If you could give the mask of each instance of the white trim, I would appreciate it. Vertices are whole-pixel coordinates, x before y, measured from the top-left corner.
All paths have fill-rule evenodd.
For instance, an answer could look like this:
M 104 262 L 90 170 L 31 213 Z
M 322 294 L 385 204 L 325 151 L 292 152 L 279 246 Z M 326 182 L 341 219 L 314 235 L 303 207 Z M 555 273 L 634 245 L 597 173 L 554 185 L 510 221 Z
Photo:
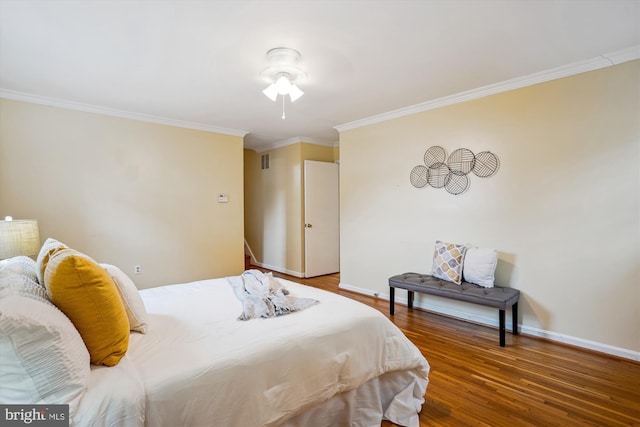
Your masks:
M 393 119 L 415 114 L 426 111 L 472 100 L 537 84 L 607 67 L 640 58 L 640 46 L 632 46 L 632 47 L 606 54 L 587 60 L 581 61 L 528 75 L 507 80 L 425 102 L 343 124 L 333 127 L 339 132 L 350 130 Z
M 260 147 L 260 152 L 271 151 L 269 150 L 280 148 L 302 142 L 302 137 L 294 137 L 289 139 L 272 143 L 265 146 Z
M 257 153 L 263 153 L 275 149 L 280 148 L 298 143 L 307 143 L 317 145 L 327 146 L 331 147 L 335 147 L 336 142 L 311 138 L 302 136 L 303 137 L 294 137 L 289 139 L 255 147 L 250 144 L 246 144 L 245 148 L 250 149 L 256 150 Z
M 640 45 L 636 45 L 628 48 L 606 54 L 602 55 L 603 57 L 609 59 L 613 66 L 619 64 L 640 58 Z
M 254 255 L 246 239 L 244 239 L 244 245 L 245 249 L 249 252 L 248 254 L 250 257 L 252 266 L 253 265 L 257 265 L 257 260 Z
M 366 289 L 346 284 L 341 282 L 340 284 L 339 282 L 339 288 L 342 289 L 369 296 L 378 298 L 379 297 L 380 297 L 379 293 Z M 387 294 L 385 299 L 384 295 L 380 298 L 384 299 L 389 300 L 389 296 Z
M 580 338 L 567 335 L 544 330 L 532 327 L 521 325 L 521 332 L 528 335 L 544 338 L 549 340 L 563 343 L 591 350 L 616 356 L 636 361 L 640 361 L 640 352 L 596 342 Z
M 271 270 L 292 276 L 299 278 L 304 278 L 304 273 L 294 271 L 286 269 L 285 269 L 267 264 L 258 262 L 254 264 L 263 268 Z
M 88 104 L 51 98 L 25 93 L 0 89 L 0 98 L 15 100 L 79 111 L 123 118 L 128 119 L 165 125 L 170 126 L 217 133 L 227 135 L 243 137 L 250 133 L 246 131 L 219 127 L 206 124 L 179 120 L 126 111 Z
M 640 361 L 640 352 L 614 346 L 554 332 L 544 330 L 520 324 L 519 329 L 521 333 L 554 341 L 627 359 L 636 361 Z M 427 311 L 484 325 L 499 328 L 499 323 L 497 317 L 493 318 L 471 314 L 448 308 L 414 300 L 414 307 L 418 307 Z M 339 288 L 389 301 L 390 297 L 388 294 L 382 294 L 363 288 L 343 283 L 339 283 Z M 395 296 L 395 302 L 400 304 L 407 305 L 407 299 Z M 507 322 L 511 316 L 506 316 L 505 321 L 505 326 L 507 330 L 512 330 L 512 322 Z

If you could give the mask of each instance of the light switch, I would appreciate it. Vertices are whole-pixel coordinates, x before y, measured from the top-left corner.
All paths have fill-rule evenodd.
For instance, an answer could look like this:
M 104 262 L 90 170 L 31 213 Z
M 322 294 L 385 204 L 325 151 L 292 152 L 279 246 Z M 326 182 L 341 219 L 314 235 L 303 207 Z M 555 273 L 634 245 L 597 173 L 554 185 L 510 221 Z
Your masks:
M 218 197 L 218 203 L 227 203 L 228 201 L 228 195 L 226 194 L 219 194 Z

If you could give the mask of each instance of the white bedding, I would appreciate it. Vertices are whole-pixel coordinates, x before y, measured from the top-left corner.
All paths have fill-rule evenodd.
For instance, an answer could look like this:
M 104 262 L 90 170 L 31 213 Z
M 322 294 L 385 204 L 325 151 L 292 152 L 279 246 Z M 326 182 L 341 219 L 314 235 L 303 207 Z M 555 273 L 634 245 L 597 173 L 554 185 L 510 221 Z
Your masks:
M 416 347 L 383 315 L 376 310 L 344 297 L 287 281 L 282 281 L 292 295 L 318 299 L 320 303 L 302 311 L 275 318 L 237 321 L 242 308 L 225 278 L 148 289 L 140 291 L 149 315 L 147 335 L 132 333 L 127 355 L 116 368 L 92 368 L 93 383 L 80 403 L 75 425 L 116 426 L 224 426 L 337 425 L 379 425 L 381 416 L 401 425 L 419 426 L 417 414 L 424 400 L 429 366 Z

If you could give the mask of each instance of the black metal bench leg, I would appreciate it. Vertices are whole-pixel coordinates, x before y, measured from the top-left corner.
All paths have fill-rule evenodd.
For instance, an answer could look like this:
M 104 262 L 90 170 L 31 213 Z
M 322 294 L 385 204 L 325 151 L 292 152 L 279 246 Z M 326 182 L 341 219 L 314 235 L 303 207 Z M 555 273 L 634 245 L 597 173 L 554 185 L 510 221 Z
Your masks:
M 500 346 L 503 347 L 505 346 L 505 310 L 499 310 L 499 328 L 500 342 Z
M 512 327 L 512 331 L 513 335 L 518 335 L 518 304 L 517 302 L 513 304 L 512 309 L 512 320 L 513 324 Z
M 408 291 L 408 308 L 413 308 L 413 302 L 414 292 L 412 291 Z
M 390 287 L 390 315 L 394 316 L 394 303 L 395 289 L 394 287 Z

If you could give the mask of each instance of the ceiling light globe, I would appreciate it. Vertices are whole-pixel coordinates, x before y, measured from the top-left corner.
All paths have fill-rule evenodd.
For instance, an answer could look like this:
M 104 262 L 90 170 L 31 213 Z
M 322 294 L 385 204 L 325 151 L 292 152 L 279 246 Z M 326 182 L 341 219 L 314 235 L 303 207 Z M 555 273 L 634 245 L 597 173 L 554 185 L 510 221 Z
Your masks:
M 282 75 L 276 80 L 275 85 L 277 90 L 280 95 L 284 95 L 288 94 L 290 90 L 292 85 L 290 81 L 287 76 Z

